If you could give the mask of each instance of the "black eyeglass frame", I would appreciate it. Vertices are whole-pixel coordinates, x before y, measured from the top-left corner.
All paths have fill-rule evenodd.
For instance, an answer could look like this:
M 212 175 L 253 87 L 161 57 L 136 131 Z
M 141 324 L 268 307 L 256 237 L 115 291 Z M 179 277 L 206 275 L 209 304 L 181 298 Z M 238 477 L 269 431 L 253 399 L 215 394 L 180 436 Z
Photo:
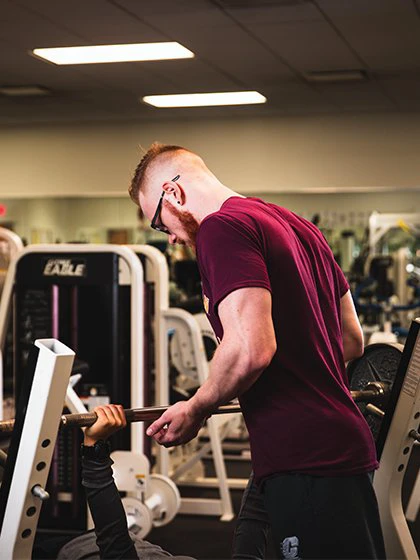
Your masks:
M 162 222 L 158 223 L 157 222 L 160 217 L 161 209 L 163 201 L 163 198 L 165 194 L 165 191 L 163 190 L 158 202 L 154 215 L 151 221 L 151 228 L 157 231 L 169 234 L 169 230 L 164 226 Z M 179 180 L 180 176 L 181 175 L 177 175 L 170 181 L 173 182 Z

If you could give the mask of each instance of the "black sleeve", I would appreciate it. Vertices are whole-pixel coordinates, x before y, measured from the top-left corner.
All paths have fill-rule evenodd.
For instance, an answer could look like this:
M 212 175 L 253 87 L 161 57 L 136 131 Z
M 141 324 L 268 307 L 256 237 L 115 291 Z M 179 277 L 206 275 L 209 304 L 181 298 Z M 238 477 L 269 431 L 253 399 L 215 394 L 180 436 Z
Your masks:
M 133 542 L 129 535 L 125 512 L 112 475 L 112 461 L 109 457 L 103 460 L 93 460 L 82 458 L 82 481 L 94 523 L 98 546 L 100 550 L 100 557 L 106 559 L 139 559 Z

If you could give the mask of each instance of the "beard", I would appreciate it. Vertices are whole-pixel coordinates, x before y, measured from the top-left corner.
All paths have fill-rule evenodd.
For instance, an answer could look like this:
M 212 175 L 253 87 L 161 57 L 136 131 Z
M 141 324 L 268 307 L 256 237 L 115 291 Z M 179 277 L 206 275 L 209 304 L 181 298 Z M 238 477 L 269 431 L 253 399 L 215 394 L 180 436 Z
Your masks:
M 170 203 L 166 203 L 165 208 L 175 217 L 176 217 L 181 224 L 185 232 L 186 239 L 181 239 L 185 244 L 195 249 L 196 242 L 196 238 L 199 227 L 199 223 L 193 216 L 190 212 L 186 211 L 180 211 Z

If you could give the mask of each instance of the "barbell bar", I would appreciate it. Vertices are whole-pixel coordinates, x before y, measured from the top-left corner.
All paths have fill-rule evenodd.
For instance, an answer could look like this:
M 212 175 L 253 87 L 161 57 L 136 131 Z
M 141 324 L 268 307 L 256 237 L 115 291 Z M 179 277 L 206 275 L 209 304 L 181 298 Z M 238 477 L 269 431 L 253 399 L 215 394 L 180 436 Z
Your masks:
M 152 407 L 124 409 L 126 419 L 128 423 L 144 421 L 153 421 L 159 418 L 170 406 L 154 406 Z M 390 391 L 389 387 L 386 383 L 380 382 L 371 382 L 366 385 L 365 390 L 351 391 L 352 398 L 357 402 L 366 402 L 387 396 Z M 97 416 L 95 412 L 89 412 L 85 413 L 67 414 L 61 416 L 60 423 L 60 427 L 68 428 L 73 427 L 88 427 L 94 424 L 97 420 Z M 224 405 L 214 410 L 211 415 L 217 414 L 234 413 L 242 412 L 240 406 L 236 404 Z M 13 431 L 14 423 L 14 419 L 4 421 L 0 421 L 0 434 L 5 434 Z
M 153 406 L 155 407 L 136 408 L 124 410 L 125 416 L 128 423 L 146 421 L 153 421 L 159 418 L 170 406 Z M 60 427 L 66 428 L 81 427 L 88 427 L 94 424 L 98 417 L 94 411 L 85 413 L 65 414 L 61 416 L 60 423 Z M 224 405 L 214 410 L 210 415 L 242 412 L 240 406 L 236 404 Z M 0 434 L 12 433 L 15 419 L 4 421 L 0 421 Z

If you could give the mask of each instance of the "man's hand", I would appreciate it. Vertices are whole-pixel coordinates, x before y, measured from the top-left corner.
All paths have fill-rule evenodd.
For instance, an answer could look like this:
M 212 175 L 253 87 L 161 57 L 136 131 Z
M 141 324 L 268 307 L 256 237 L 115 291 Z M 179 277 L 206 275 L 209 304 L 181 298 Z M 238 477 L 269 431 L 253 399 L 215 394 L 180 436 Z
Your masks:
M 98 406 L 94 410 L 98 417 L 97 421 L 91 426 L 84 429 L 84 446 L 92 446 L 99 440 L 105 440 L 117 431 L 127 426 L 127 423 L 122 405 L 109 404 L 109 405 Z
M 199 430 L 203 425 L 205 418 L 205 414 L 201 415 L 193 414 L 191 410 L 191 406 L 189 401 L 181 401 L 168 408 L 147 430 L 147 435 L 152 436 L 156 442 L 165 447 L 170 447 L 188 442 L 196 436 Z

